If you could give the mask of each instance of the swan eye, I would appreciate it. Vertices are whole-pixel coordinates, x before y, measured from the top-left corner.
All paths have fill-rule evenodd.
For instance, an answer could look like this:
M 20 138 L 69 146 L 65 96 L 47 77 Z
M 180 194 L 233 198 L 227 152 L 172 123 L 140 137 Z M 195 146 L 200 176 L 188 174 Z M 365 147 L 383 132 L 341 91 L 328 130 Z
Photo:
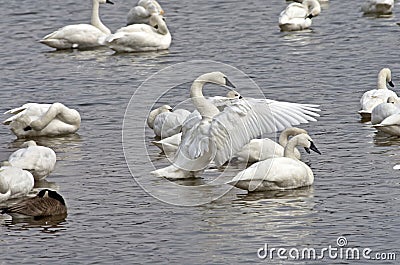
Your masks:
M 157 29 L 158 29 L 158 25 L 155 25 L 154 28 Z
M 162 18 L 163 21 L 166 22 L 165 18 Z

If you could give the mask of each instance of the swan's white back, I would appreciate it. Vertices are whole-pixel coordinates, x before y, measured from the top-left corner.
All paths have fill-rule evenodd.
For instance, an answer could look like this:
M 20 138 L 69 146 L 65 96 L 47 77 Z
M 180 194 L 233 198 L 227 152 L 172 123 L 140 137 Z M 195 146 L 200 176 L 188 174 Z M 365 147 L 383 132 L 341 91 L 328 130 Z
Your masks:
M 370 14 L 385 15 L 391 14 L 394 7 L 394 0 L 367 0 L 363 3 L 362 7 L 362 11 L 366 14 Z
M 31 173 L 25 170 L 16 167 L 10 166 L 2 166 L 0 169 L 0 202 L 10 199 L 15 198 L 21 197 L 27 195 L 32 189 L 34 185 L 34 179 Z
M 160 5 L 157 1 L 153 0 L 139 0 L 137 4 L 137 6 L 133 7 L 129 12 L 127 16 L 127 25 L 138 24 L 148 24 L 150 23 L 149 19 L 152 14 L 158 14 L 163 16 L 164 12 Z

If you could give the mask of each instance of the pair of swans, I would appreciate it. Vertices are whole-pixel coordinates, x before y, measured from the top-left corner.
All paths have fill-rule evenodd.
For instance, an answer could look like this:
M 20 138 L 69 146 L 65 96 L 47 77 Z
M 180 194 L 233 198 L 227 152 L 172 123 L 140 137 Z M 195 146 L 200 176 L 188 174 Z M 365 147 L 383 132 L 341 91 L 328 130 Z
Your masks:
M 398 98 L 397 94 L 393 91 L 388 89 L 386 84 L 388 84 L 392 87 L 394 87 L 394 84 L 392 80 L 391 74 L 391 70 L 388 68 L 382 68 L 378 74 L 377 89 L 373 89 L 368 91 L 364 93 L 360 100 L 361 108 L 358 112 L 361 116 L 363 120 L 371 120 L 371 113 L 374 108 L 378 105 L 382 103 L 386 103 L 389 97 Z
M 79 112 L 73 109 L 67 107 L 61 103 L 46 104 L 28 103 L 20 107 L 5 112 L 5 114 L 13 114 L 13 116 L 5 120 L 3 124 L 8 125 L 13 133 L 19 138 L 35 137 L 42 136 L 55 136 L 75 133 L 79 129 L 81 122 L 81 118 Z
M 284 157 L 276 157 L 255 163 L 248 168 L 238 173 L 228 184 L 232 185 L 241 189 L 252 191 L 259 191 L 278 190 L 293 189 L 312 185 L 314 181 L 314 176 L 311 168 L 297 158 L 295 152 L 295 146 L 303 146 L 309 154 L 310 153 L 309 149 L 321 154 L 314 144 L 313 141 L 309 135 L 302 133 L 291 138 L 284 149 Z
M 257 99 L 245 98 L 237 99 L 230 105 L 226 107 L 221 111 L 203 96 L 202 90 L 205 83 L 212 83 L 224 86 L 234 87 L 225 75 L 220 72 L 212 72 L 200 76 L 193 83 L 190 92 L 190 96 L 194 105 L 201 116 L 201 120 L 192 125 L 186 132 L 183 132 L 182 139 L 172 165 L 151 172 L 155 175 L 172 179 L 188 178 L 198 176 L 213 161 L 217 166 L 221 166 L 226 162 L 247 143 L 252 139 L 257 137 L 264 133 L 274 132 L 291 126 L 310 121 L 315 121 L 315 117 L 320 116 L 314 111 L 319 111 L 316 105 L 300 104 L 263 99 Z
M 392 14 L 392 11 L 394 7 L 394 0 L 367 0 L 362 6 L 361 10 L 367 15 L 369 14 L 378 15 L 388 15 Z
M 163 17 L 158 13 L 151 15 L 148 19 L 149 25 L 145 24 L 137 24 L 121 28 L 114 35 L 101 21 L 99 15 L 99 5 L 107 3 L 114 4 L 109 0 L 93 0 L 91 24 L 86 24 L 68 25 L 52 33 L 45 36 L 40 42 L 51 47 L 58 49 L 88 49 L 100 47 L 105 45 L 116 51 L 121 52 L 154 51 L 168 49 L 171 43 L 172 38 Z M 146 4 L 151 9 L 152 5 Z M 139 1 L 139 3 L 146 2 L 147 1 Z
M 279 26 L 282 31 L 295 31 L 307 29 L 311 26 L 312 22 L 312 18 L 319 15 L 321 11 L 320 3 L 316 0 L 305 0 L 301 3 L 294 2 L 288 5 L 285 10 L 282 11 L 279 16 Z

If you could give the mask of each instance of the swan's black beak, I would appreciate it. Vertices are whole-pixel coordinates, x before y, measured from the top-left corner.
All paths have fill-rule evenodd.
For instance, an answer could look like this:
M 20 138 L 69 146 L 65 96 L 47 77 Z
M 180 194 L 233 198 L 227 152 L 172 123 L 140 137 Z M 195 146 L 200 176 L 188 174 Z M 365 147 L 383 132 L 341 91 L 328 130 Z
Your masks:
M 240 96 L 239 95 L 239 99 L 242 99 L 244 97 Z
M 317 148 L 313 142 L 311 140 L 310 144 L 311 142 L 310 148 L 304 147 L 306 152 L 309 154 L 310 154 L 310 149 L 315 152 L 321 155 L 321 153 Z
M 227 77 L 225 77 L 226 85 L 227 86 L 232 88 L 236 88 L 229 80 Z
M 311 15 L 310 13 L 306 18 L 312 19 L 313 17 L 312 13 Z
M 391 81 L 389 81 L 388 84 L 392 87 L 394 87 L 394 83 Z
M 111 4 L 113 5 L 114 3 L 112 1 L 108 0 L 106 0 L 106 3 Z

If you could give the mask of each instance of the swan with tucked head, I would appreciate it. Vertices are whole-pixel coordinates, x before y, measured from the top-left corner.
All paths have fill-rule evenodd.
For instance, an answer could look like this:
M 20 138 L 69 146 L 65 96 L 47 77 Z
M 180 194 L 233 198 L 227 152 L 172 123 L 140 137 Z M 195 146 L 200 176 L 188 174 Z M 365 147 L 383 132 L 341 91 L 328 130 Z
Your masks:
M 137 6 L 133 7 L 129 12 L 127 18 L 127 25 L 138 24 L 149 24 L 150 26 L 150 19 L 151 15 L 155 14 L 164 15 L 164 11 L 159 3 L 155 0 L 139 0 L 137 4 Z
M 388 98 L 392 97 L 396 99 L 398 98 L 397 94 L 393 91 L 387 88 L 386 84 L 388 84 L 392 87 L 394 87 L 394 84 L 392 80 L 391 70 L 388 68 L 384 68 L 380 70 L 378 76 L 377 85 L 377 89 L 373 89 L 368 91 L 364 93 L 360 100 L 361 108 L 358 112 L 364 120 L 371 120 L 371 113 L 374 108 L 378 105 L 382 103 L 386 103 Z
M 391 15 L 394 7 L 394 0 L 367 0 L 362 6 L 361 10 L 362 10 L 365 15 L 371 15 L 369 14 L 378 15 Z
M 396 136 L 400 136 L 400 103 L 398 98 L 393 97 L 389 97 L 386 103 L 382 103 L 377 106 L 372 110 L 371 117 L 371 122 L 374 127 L 379 131 L 392 135 Z
M 311 19 L 314 17 L 319 15 L 321 11 L 321 6 L 317 0 L 305 0 L 301 3 L 297 3 L 297 2 L 289 4 L 286 9 L 281 12 L 279 18 L 279 26 L 282 31 L 294 31 L 308 29 L 312 23 Z
M 37 146 L 36 142 L 31 140 L 26 142 L 21 146 L 22 148 L 16 151 L 10 155 L 8 161 L 12 166 L 20 168 L 31 172 L 35 179 L 36 180 L 41 180 L 46 178 L 54 169 L 56 162 L 56 155 L 54 151 L 50 148 L 43 146 Z
M 5 112 L 5 114 L 13 114 L 15 115 L 5 120 L 2 124 L 9 125 L 11 130 L 18 138 L 22 138 L 42 136 L 55 136 L 75 133 L 80 128 L 81 118 L 79 112 L 74 109 L 69 108 L 61 103 L 46 104 L 28 103 L 20 107 Z
M 183 132 L 182 141 L 171 166 L 153 171 L 152 173 L 158 176 L 174 179 L 196 177 L 213 161 L 217 166 L 221 166 L 231 158 L 233 154 L 239 150 L 252 139 L 257 137 L 262 134 L 284 129 L 284 128 L 304 122 L 315 121 L 315 116 L 320 116 L 314 111 L 319 111 L 315 105 L 300 104 L 263 99 L 254 99 L 248 98 L 236 99 L 236 102 L 226 107 L 221 111 L 203 96 L 203 86 L 207 83 L 212 83 L 224 86 L 234 87 L 225 75 L 220 72 L 212 72 L 200 76 L 193 83 L 190 92 L 191 99 L 197 110 L 201 116 L 201 121 L 193 125 L 187 132 Z
M 3 162 L 0 168 L 0 202 L 5 201 L 9 199 L 21 197 L 25 196 L 31 191 L 34 186 L 34 178 L 30 172 L 17 167 L 12 166 L 9 162 Z
M 272 140 L 268 138 L 260 139 L 253 139 L 240 150 L 235 156 L 241 161 L 245 161 L 251 163 L 264 160 L 275 157 L 282 157 L 284 154 L 284 147 L 288 144 L 289 137 L 298 135 L 302 133 L 307 134 L 307 131 L 303 129 L 295 127 L 291 127 L 286 129 L 282 131 L 278 140 L 279 144 Z M 296 159 L 301 159 L 301 155 L 297 148 L 294 150 Z
M 290 139 L 284 150 L 284 157 L 277 157 L 258 162 L 246 169 L 238 173 L 228 184 L 232 185 L 241 189 L 252 191 L 259 191 L 278 190 L 293 189 L 312 185 L 314 181 L 314 176 L 311 168 L 304 163 L 297 159 L 294 151 L 296 146 L 303 146 L 309 154 L 309 149 L 321 154 L 314 144 L 310 136 L 306 134 L 300 134 Z
M 150 18 L 150 25 L 144 24 L 136 24 L 124 27 L 118 30 L 113 34 L 109 36 L 105 39 L 104 44 L 113 50 L 117 52 L 134 52 L 153 51 L 164 50 L 169 48 L 172 40 L 171 36 L 164 18 L 160 15 L 156 14 L 152 14 Z
M 39 41 L 42 43 L 53 48 L 60 49 L 88 49 L 97 47 L 102 46 L 102 40 L 112 32 L 101 22 L 99 15 L 99 5 L 107 3 L 112 4 L 114 3 L 109 0 L 93 0 L 91 24 L 83 24 L 69 25 L 59 29 L 56 31 L 47 35 Z

